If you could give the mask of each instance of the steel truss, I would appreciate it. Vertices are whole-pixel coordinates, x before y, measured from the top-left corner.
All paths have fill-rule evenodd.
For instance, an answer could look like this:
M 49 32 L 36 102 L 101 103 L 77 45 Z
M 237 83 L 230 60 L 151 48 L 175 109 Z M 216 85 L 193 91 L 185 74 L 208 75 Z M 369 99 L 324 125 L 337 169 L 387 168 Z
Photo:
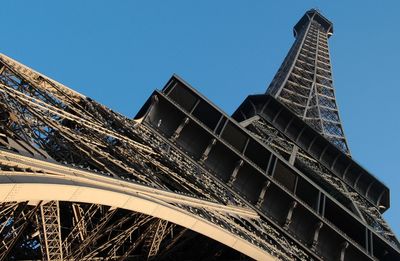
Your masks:
M 168 226 L 168 221 L 162 220 L 158 220 L 157 222 L 152 228 L 145 240 L 144 246 L 143 250 L 147 250 L 147 259 L 149 260 L 153 259 L 157 256 L 161 242 L 164 239 L 168 232 L 167 228 Z M 170 229 L 173 228 L 170 225 Z
M 46 260 L 62 260 L 63 258 L 62 244 L 60 219 L 59 202 L 57 201 L 51 201 L 40 205 L 40 215 L 38 215 L 37 219 L 38 226 L 40 223 L 40 234 L 41 242 L 45 243 L 41 245 L 43 253 L 46 253 Z
M 162 91 L 155 91 L 133 121 L 4 55 L 0 55 L 0 205 L 0 259 L 89 260 L 244 260 L 252 258 L 263 260 L 393 260 L 400 257 L 399 243 L 380 214 L 389 207 L 388 189 L 351 160 L 341 124 L 332 85 L 327 39 L 332 31 L 331 24 L 313 9 L 305 15 L 295 27 L 296 41 L 268 90 L 281 103 L 275 104 L 266 95 L 245 101 L 232 118 L 217 108 L 177 76 L 173 76 Z M 164 217 L 158 212 L 131 207 L 130 199 L 140 199 L 165 210 Z M 23 189 L 37 186 L 41 188 L 70 188 L 55 195 L 31 190 L 31 196 Z M 129 196 L 122 202 L 112 202 L 101 195 Z M 174 213 L 186 220 L 175 220 L 170 213 Z M 324 139 L 308 129 L 308 125 L 321 134 Z M 336 221 L 334 211 L 342 215 Z M 281 102 L 293 111 L 287 111 Z M 302 122 L 294 124 L 300 116 Z
M 218 208 L 224 211 L 224 205 L 243 207 L 249 205 L 208 173 L 199 173 L 199 168 L 181 152 L 171 146 L 147 127 L 124 117 L 88 98 L 2 55 L 0 59 L 1 64 L 0 85 L 1 128 L 1 173 L 5 175 L 68 175 L 82 171 L 88 175 L 97 175 L 116 178 L 124 182 L 139 184 L 179 194 L 182 199 L 175 198 L 172 204 L 192 215 L 200 215 L 209 222 L 216 223 L 225 230 L 249 242 L 257 242 L 257 248 L 270 251 L 277 256 L 288 257 L 293 251 L 285 241 L 279 238 L 279 233 L 267 224 L 261 225 L 270 229 L 268 236 L 258 222 L 250 223 L 240 219 L 252 216 L 241 210 L 235 215 L 215 213 L 206 206 L 214 204 L 223 204 Z M 186 244 L 176 244 L 180 236 L 166 237 L 167 234 L 179 235 L 182 228 L 170 225 L 165 229 L 166 222 L 155 218 L 151 223 L 138 221 L 136 213 L 131 214 L 121 209 L 110 209 L 103 205 L 72 202 L 47 201 L 33 207 L 28 204 L 23 224 L 16 234 L 29 233 L 29 236 L 15 236 L 11 241 L 4 244 L 7 249 L 2 256 L 9 258 L 78 259 L 92 259 L 105 258 L 122 259 L 134 256 L 142 256 L 149 259 L 156 259 L 159 252 L 168 258 L 173 258 L 175 254 L 174 246 L 179 245 L 179 252 L 190 246 Z M 213 241 L 218 247 L 209 251 L 223 251 L 222 255 L 234 259 L 242 254 Z M 183 255 L 196 256 L 196 249 L 192 249 Z M 306 252 L 298 248 L 299 256 L 307 256 Z M 160 251 L 160 246 L 165 246 L 169 251 Z M 211 247 L 209 240 L 203 240 L 204 243 Z M 184 205 L 191 201 L 196 204 L 192 205 Z M 8 152 L 22 155 L 17 157 Z M 7 236 L 2 242 L 10 240 Z M 202 238 L 197 233 L 195 238 Z M 144 217 L 144 221 L 152 217 Z M 63 164 L 57 166 L 51 164 Z
M 142 122 L 142 126 L 149 126 L 156 133 L 162 135 L 170 148 L 177 148 L 189 156 L 193 162 L 201 162 L 197 176 L 201 177 L 203 172 L 209 172 L 225 182 L 233 196 L 237 193 L 264 218 L 280 233 L 287 242 L 284 246 L 288 249 L 286 258 L 333 258 L 340 255 L 343 260 L 372 259 L 385 256 L 393 258 L 400 253 L 398 243 L 395 237 L 386 237 L 365 220 L 358 206 L 352 203 L 347 194 L 343 195 L 338 194 L 337 188 L 321 180 L 318 174 L 299 165 L 297 153 L 305 154 L 312 153 L 308 157 L 325 168 L 326 161 L 332 166 L 332 161 L 345 166 L 335 170 L 334 174 L 329 173 L 328 181 L 340 182 L 343 191 L 346 189 L 354 193 L 370 207 L 379 212 L 381 206 L 388 206 L 388 199 L 383 196 L 388 190 L 365 171 L 360 176 L 360 169 L 352 167 L 354 163 L 351 159 L 292 113 L 269 95 L 256 95 L 247 99 L 233 116 L 244 122 L 240 125 L 211 104 L 175 75 L 161 91 L 155 91 L 145 107 L 137 116 Z M 245 130 L 244 126 L 250 126 L 264 116 L 281 125 L 271 124 L 272 134 L 263 142 L 262 135 L 255 137 Z M 293 145 L 293 141 L 282 143 L 286 153 L 269 144 L 284 133 L 282 129 L 292 133 L 298 133 L 297 138 L 303 134 L 309 138 Z M 350 173 L 358 174 L 357 182 L 365 182 L 371 193 L 367 193 L 348 180 L 341 180 L 343 173 L 338 172 L 345 170 Z M 384 244 L 391 254 L 384 254 L 375 246 Z M 347 246 L 337 250 L 333 256 L 327 249 L 340 245 Z M 263 113 L 257 114 L 256 107 L 261 108 Z M 254 113 L 254 119 L 244 117 Z M 316 157 L 316 151 L 323 154 Z M 274 240 L 280 237 L 273 235 Z
M 261 140 L 283 157 L 293 156 L 292 163 L 311 175 L 318 183 L 327 185 L 331 191 L 331 195 L 334 195 L 336 199 L 345 203 L 343 203 L 350 211 L 359 216 L 362 220 L 373 228 L 390 242 L 399 248 L 400 244 L 377 208 L 373 206 L 363 198 L 351 187 L 347 185 L 333 174 L 330 170 L 325 167 L 313 157 L 299 147 L 265 120 L 259 117 L 256 118 L 256 119 L 247 125 L 247 128 L 253 132 Z
M 267 92 L 287 106 L 301 118 L 341 150 L 347 154 L 351 154 L 350 153 L 344 133 L 340 118 L 335 96 L 335 90 L 333 86 L 332 75 L 328 45 L 328 39 L 332 34 L 333 31 L 332 24 L 328 21 L 321 23 L 322 16 L 318 12 L 310 11 L 305 16 L 307 21 L 301 21 L 295 28 L 296 40 L 274 78 L 269 87 Z

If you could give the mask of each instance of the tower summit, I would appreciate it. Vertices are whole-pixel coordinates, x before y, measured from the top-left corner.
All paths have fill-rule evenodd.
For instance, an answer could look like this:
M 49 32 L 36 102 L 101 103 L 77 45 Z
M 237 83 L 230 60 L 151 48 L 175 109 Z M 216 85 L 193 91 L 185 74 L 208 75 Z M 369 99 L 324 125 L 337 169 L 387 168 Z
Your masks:
M 321 134 L 342 151 L 350 155 L 350 153 L 341 122 L 335 96 L 335 91 L 333 86 L 331 65 L 328 44 L 328 38 L 333 34 L 333 26 L 331 22 L 314 9 L 310 9 L 305 14 L 293 28 L 294 35 L 296 39 L 285 59 L 268 88 L 267 92 L 289 108 L 299 117 Z
M 306 12 L 296 25 L 294 26 L 293 31 L 295 38 L 297 34 L 301 32 L 304 27 L 307 27 L 308 23 L 312 20 L 313 20 L 319 24 L 327 33 L 329 38 L 333 33 L 333 24 L 318 11 L 318 10 L 314 9 L 310 9 L 310 10 Z

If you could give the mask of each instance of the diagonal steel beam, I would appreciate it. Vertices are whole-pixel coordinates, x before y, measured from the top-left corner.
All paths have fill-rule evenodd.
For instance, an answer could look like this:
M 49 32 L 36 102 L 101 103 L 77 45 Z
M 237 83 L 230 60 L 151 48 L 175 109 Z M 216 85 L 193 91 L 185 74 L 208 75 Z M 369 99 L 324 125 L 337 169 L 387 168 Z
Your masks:
M 19 213 L 15 213 L 12 220 L 7 220 L 6 228 L 3 232 L 7 230 L 8 232 L 2 235 L 1 243 L 0 248 L 0 261 L 6 260 L 13 247 L 20 238 L 24 231 L 33 219 L 35 215 L 41 204 L 40 201 L 35 207 L 31 208 L 27 206 L 27 202 L 18 204 L 23 208 Z

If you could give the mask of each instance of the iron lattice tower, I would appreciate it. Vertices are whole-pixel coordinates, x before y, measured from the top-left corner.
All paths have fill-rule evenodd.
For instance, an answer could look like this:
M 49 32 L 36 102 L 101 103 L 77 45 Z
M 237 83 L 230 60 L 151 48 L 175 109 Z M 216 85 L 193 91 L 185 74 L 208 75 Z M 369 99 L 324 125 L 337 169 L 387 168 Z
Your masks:
M 296 39 L 293 45 L 270 85 L 267 91 L 278 100 L 286 105 L 298 116 L 314 128 L 331 142 L 344 152 L 350 154 L 340 119 L 335 97 L 335 91 L 333 87 L 331 66 L 328 45 L 328 39 L 333 33 L 333 24 L 315 10 L 310 10 L 303 16 L 293 29 Z
M 310 10 L 295 27 L 296 40 L 267 93 L 248 96 L 232 116 L 227 115 L 175 74 L 162 90 L 153 93 L 134 119 L 130 119 L 4 55 L 0 58 L 0 260 L 38 259 L 51 260 L 245 260 L 400 260 L 399 242 L 381 215 L 390 207 L 389 189 L 350 157 L 340 122 L 331 81 L 326 39 L 332 31 L 332 24 L 315 10 Z

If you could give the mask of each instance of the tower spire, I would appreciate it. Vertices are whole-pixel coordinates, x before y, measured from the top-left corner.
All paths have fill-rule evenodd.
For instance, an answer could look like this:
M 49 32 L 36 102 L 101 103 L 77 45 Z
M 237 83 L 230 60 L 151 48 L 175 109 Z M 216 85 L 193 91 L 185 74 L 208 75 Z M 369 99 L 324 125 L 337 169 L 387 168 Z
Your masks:
M 296 39 L 285 59 L 268 88 L 267 92 L 289 108 L 297 115 L 341 150 L 350 156 L 350 151 L 346 140 L 340 118 L 335 96 L 335 90 L 333 86 L 331 66 L 328 44 L 328 39 L 333 33 L 333 24 L 319 12 L 315 9 L 311 9 L 305 13 L 293 29 L 294 35 Z

